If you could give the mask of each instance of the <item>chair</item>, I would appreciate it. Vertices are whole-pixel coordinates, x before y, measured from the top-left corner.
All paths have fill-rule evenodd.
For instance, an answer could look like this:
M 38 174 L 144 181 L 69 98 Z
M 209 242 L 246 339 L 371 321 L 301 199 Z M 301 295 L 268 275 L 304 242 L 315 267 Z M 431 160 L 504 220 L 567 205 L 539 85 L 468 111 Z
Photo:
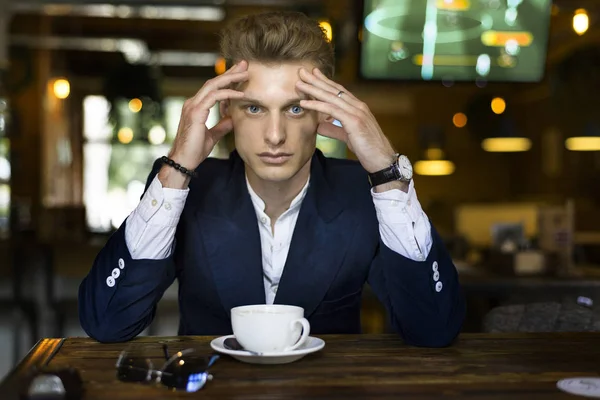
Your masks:
M 29 259 L 15 240 L 11 240 L 0 241 L 0 259 L 8 262 L 1 264 L 8 267 L 0 270 L 0 332 L 3 358 L 0 367 L 0 379 L 7 367 L 11 368 L 18 363 L 34 344 L 38 335 L 37 310 L 34 301 L 28 296 L 24 294 L 26 277 L 29 271 L 28 267 Z
M 571 332 L 600 331 L 600 305 L 596 305 L 597 301 L 587 305 L 579 301 L 577 297 L 565 296 L 562 300 L 509 305 L 496 307 L 487 313 L 483 321 L 483 331 L 487 333 L 526 332 Z

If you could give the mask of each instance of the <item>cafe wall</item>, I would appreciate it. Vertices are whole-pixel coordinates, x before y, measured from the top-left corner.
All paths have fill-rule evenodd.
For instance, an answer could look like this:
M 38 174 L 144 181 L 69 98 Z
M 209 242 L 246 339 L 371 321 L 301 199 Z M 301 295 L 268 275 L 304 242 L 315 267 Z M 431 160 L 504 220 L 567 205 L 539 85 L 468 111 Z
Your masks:
M 546 80 L 538 85 L 507 85 L 498 84 L 479 87 L 473 84 L 410 83 L 387 82 L 379 83 L 360 80 L 357 74 L 357 48 L 341 43 L 338 48 L 337 79 L 371 107 L 382 128 L 398 150 L 407 154 L 415 163 L 424 157 L 423 130 L 429 128 L 438 130 L 443 142 L 444 156 L 455 164 L 454 174 L 447 176 L 417 176 L 415 180 L 420 201 L 443 233 L 453 232 L 453 215 L 456 205 L 467 202 L 497 202 L 531 200 L 561 204 L 570 198 L 576 199 L 577 221 L 586 229 L 593 229 L 598 218 L 592 207 L 599 200 L 593 188 L 600 169 L 600 157 L 597 152 L 570 152 L 563 145 L 567 136 L 582 128 L 580 107 L 565 107 L 560 100 L 564 93 L 554 91 L 554 71 L 550 65 Z M 76 116 L 85 91 L 92 93 L 100 88 L 100 78 L 72 77 L 72 95 L 63 101 L 63 107 L 53 109 L 48 84 L 63 68 L 59 54 L 45 50 L 11 47 L 9 81 L 20 83 L 11 93 L 15 118 L 11 129 L 13 166 L 12 197 L 15 223 L 23 225 L 22 229 L 35 229 L 45 222 L 43 202 L 48 206 L 82 205 L 81 118 Z M 498 127 L 497 123 L 470 112 L 474 102 L 484 102 L 495 96 L 502 97 L 506 102 L 505 116 L 514 122 L 514 128 L 533 141 L 531 150 L 521 153 L 490 153 L 483 150 L 481 144 L 483 138 Z M 50 17 L 32 16 L 16 16 L 11 25 L 11 33 L 51 32 L 52 25 Z M 343 21 L 336 26 L 339 32 L 348 28 L 355 20 L 352 0 L 344 0 L 345 8 L 341 2 L 326 2 L 332 20 Z M 181 80 L 164 80 L 164 92 L 182 90 L 190 97 L 202 83 L 202 79 L 191 79 L 182 85 Z M 58 160 L 60 152 L 55 151 L 66 136 L 70 141 L 71 162 L 66 165 Z M 466 126 L 459 128 L 452 123 L 455 113 L 466 113 Z M 70 131 L 57 134 L 56 121 L 61 121 Z M 593 92 L 587 92 L 587 104 L 597 104 Z M 586 103 L 584 92 L 581 102 Z M 55 184 L 60 176 L 60 185 Z
M 545 100 L 513 110 L 511 114 L 516 116 L 521 132 L 532 140 L 532 149 L 523 153 L 487 153 L 481 148 L 482 126 L 457 128 L 452 122 L 452 115 L 464 111 L 474 93 L 493 90 L 459 86 L 447 88 L 441 85 L 418 84 L 374 85 L 375 89 L 367 92 L 368 83 L 352 84 L 346 85 L 370 104 L 382 128 L 398 150 L 405 153 L 415 162 L 424 157 L 424 150 L 419 135 L 424 126 L 436 126 L 441 129 L 444 139 L 444 153 L 456 166 L 454 173 L 448 176 L 417 176 L 415 182 L 421 202 L 426 210 L 438 216 L 437 221 L 444 231 L 452 231 L 452 206 L 465 202 L 483 202 L 529 200 L 564 202 L 568 198 L 587 199 L 581 206 L 586 206 L 595 199 L 594 182 L 599 170 L 598 154 L 569 151 L 563 147 L 567 133 L 553 121 L 553 110 Z M 40 190 L 47 190 L 56 179 L 58 160 L 52 156 L 59 140 L 51 141 L 53 129 L 45 128 L 42 121 L 48 117 L 50 104 L 45 82 L 50 79 L 48 53 L 44 51 L 28 51 L 24 57 L 22 52 L 13 52 L 14 65 L 23 65 L 23 59 L 37 61 L 27 82 L 12 94 L 15 114 L 12 147 L 15 166 L 13 170 L 13 191 L 14 207 L 17 212 L 31 213 L 34 227 L 40 208 Z M 61 175 L 67 203 L 81 204 L 81 194 L 72 194 L 73 187 L 81 191 L 81 172 Z M 74 136 L 71 149 L 77 159 L 81 150 Z M 74 162 L 71 168 L 81 169 L 81 162 Z M 510 97 L 507 96 L 507 110 L 511 109 Z M 72 98 L 64 102 L 73 108 Z M 581 221 L 589 221 L 589 216 L 584 216 Z M 397 104 L 397 109 L 388 105 Z M 77 136 L 81 132 L 70 132 Z

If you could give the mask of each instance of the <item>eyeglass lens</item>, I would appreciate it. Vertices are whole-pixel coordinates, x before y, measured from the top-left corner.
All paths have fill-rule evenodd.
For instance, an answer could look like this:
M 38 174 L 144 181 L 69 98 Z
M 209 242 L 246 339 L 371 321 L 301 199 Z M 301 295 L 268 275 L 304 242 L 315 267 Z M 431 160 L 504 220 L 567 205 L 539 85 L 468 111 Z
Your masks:
M 208 372 L 208 369 L 212 366 L 219 357 L 218 355 L 213 355 L 209 357 L 199 356 L 192 351 L 178 353 L 168 361 L 162 369 L 161 380 L 163 384 L 169 387 L 190 392 L 194 392 L 204 387 L 207 381 L 213 378 Z
M 208 369 L 214 364 L 219 357 L 218 355 L 212 355 L 208 357 L 197 354 L 195 349 L 187 349 L 176 353 L 169 358 L 168 351 L 164 349 L 166 361 L 160 370 L 155 370 L 152 361 L 148 358 L 134 356 L 125 351 L 121 353 L 116 365 L 117 369 L 117 376 L 120 381 L 127 382 L 147 382 L 152 381 L 155 376 L 157 384 L 159 382 L 168 387 L 178 390 L 184 390 L 188 392 L 194 392 L 203 388 L 207 381 L 211 380 L 213 376 L 208 373 Z

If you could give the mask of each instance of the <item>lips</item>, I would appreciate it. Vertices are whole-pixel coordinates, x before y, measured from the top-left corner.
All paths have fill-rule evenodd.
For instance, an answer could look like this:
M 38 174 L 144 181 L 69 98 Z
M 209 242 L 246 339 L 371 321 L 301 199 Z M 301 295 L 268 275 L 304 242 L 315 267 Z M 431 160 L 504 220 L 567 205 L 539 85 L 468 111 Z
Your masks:
M 263 152 L 265 153 L 260 153 L 259 156 L 262 161 L 267 164 L 275 165 L 279 165 L 284 163 L 291 158 L 292 155 L 288 153 L 284 153 L 280 152 L 279 153 L 275 153 Z

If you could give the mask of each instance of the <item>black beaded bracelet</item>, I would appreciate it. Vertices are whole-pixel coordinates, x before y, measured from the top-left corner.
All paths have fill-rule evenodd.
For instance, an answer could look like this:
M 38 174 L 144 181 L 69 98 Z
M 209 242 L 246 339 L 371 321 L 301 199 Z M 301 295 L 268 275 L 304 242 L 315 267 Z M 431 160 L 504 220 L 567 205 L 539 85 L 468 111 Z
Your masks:
M 189 170 L 186 168 L 177 163 L 173 160 L 165 156 L 162 156 L 161 159 L 162 162 L 172 167 L 182 173 L 192 178 L 196 176 L 196 175 L 195 171 Z

